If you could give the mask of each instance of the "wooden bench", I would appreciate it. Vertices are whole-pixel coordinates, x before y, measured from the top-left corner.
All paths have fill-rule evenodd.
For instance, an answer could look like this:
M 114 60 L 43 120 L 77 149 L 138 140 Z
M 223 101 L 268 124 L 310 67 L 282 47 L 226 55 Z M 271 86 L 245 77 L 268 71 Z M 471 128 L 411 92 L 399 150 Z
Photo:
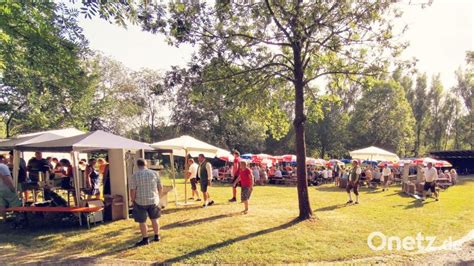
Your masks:
M 7 211 L 16 212 L 28 212 L 33 213 L 37 212 L 46 213 L 59 213 L 86 214 L 86 219 L 88 228 L 90 228 L 90 216 L 97 212 L 101 211 L 105 208 L 101 207 L 40 207 L 30 206 L 28 207 L 18 207 L 8 208 Z M 79 224 L 82 225 L 81 215 L 79 215 Z

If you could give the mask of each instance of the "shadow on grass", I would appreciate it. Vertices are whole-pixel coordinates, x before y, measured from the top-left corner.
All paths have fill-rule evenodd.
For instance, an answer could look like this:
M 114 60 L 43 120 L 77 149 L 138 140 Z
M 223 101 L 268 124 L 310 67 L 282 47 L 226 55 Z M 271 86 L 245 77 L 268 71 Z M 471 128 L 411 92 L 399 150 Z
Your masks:
M 385 192 L 386 191 L 384 191 L 381 189 L 374 189 L 370 188 L 366 190 L 365 193 L 368 194 L 377 194 Z
M 208 217 L 194 220 L 189 220 L 181 221 L 163 226 L 161 228 L 166 230 L 175 228 L 182 227 L 190 226 L 203 223 L 209 222 L 221 219 L 235 216 L 240 215 L 240 212 L 235 212 L 237 213 L 233 213 L 218 215 Z
M 323 192 L 345 192 L 345 188 L 341 188 L 334 186 L 318 186 L 314 188 L 316 189 L 315 190 Z
M 201 204 L 203 203 L 197 202 L 196 205 L 188 206 L 177 207 L 169 208 L 164 208 L 166 209 L 162 210 L 162 214 L 171 214 L 183 211 L 193 210 L 194 209 L 198 209 L 202 208 Z
M 298 219 L 295 219 L 287 223 L 274 227 L 258 231 L 245 235 L 231 239 L 218 243 L 210 245 L 201 249 L 195 250 L 180 256 L 163 261 L 164 262 L 153 264 L 156 265 L 165 265 L 179 262 L 183 260 L 195 257 L 227 246 L 256 237 L 274 232 L 281 230 L 287 229 L 292 226 L 302 221 Z
M 401 190 L 398 191 L 390 194 L 385 195 L 384 197 L 398 196 L 401 197 L 406 198 L 410 198 L 412 197 Z
M 423 201 L 416 199 L 415 199 L 407 205 L 396 205 L 392 207 L 403 207 L 405 209 L 422 208 L 424 205 L 432 203 L 436 201 Z
M 316 213 L 317 212 L 332 211 L 337 209 L 346 207 L 349 205 L 347 204 L 335 204 L 337 205 L 333 205 L 320 208 L 316 209 Z

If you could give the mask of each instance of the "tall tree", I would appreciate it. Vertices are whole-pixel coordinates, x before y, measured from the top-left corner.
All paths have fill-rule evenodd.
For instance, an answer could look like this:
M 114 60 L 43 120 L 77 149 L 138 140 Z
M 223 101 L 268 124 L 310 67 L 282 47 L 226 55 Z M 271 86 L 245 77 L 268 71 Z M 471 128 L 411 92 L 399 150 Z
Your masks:
M 167 89 L 176 91 L 174 102 L 172 118 L 172 122 L 176 124 L 181 134 L 191 134 L 207 141 L 211 141 L 217 145 L 230 149 L 236 149 L 259 153 L 263 151 L 265 137 L 270 135 L 278 139 L 287 133 L 289 126 L 287 113 L 280 109 L 280 105 L 283 101 L 279 84 L 268 84 L 268 90 L 275 94 L 261 93 L 257 98 L 255 94 L 237 93 L 241 90 L 252 90 L 256 88 L 243 88 L 234 82 L 221 80 L 212 82 L 196 82 L 199 76 L 204 76 L 211 78 L 220 74 L 223 69 L 218 68 L 213 60 L 211 63 L 203 68 L 183 69 L 176 68 L 168 73 L 165 85 Z
M 75 126 L 84 129 L 87 112 L 93 107 L 89 104 L 94 93 L 81 60 L 88 54 L 87 43 L 77 22 L 78 11 L 68 10 L 63 3 L 27 1 L 21 2 L 13 1 L 0 4 L 0 112 L 6 127 L 6 133 L 7 137 L 26 131 L 67 126 Z
M 358 148 L 371 145 L 379 146 L 395 152 L 400 155 L 405 156 L 411 152 L 414 134 L 413 130 L 415 122 L 411 108 L 405 96 L 404 89 L 396 82 L 392 80 L 390 81 L 377 81 L 369 88 L 364 93 L 362 97 L 357 103 L 349 125 L 349 130 L 351 134 L 351 140 L 352 148 Z
M 87 126 L 88 130 L 103 130 L 119 134 L 125 134 L 135 126 L 131 121 L 136 117 L 143 112 L 143 106 L 137 84 L 131 75 L 132 71 L 128 69 L 121 63 L 103 55 L 98 54 L 87 60 L 87 71 L 92 78 L 94 90 L 94 96 L 92 100 L 93 109 L 88 113 Z
M 431 82 L 430 90 L 428 94 L 429 102 L 429 109 L 431 113 L 431 119 L 429 125 L 427 129 L 430 136 L 430 148 L 436 150 L 441 150 L 442 146 L 442 138 L 444 137 L 446 124 L 443 120 L 442 113 L 442 108 L 444 104 L 444 89 L 441 80 L 440 75 L 433 75 Z
M 138 104 L 141 108 L 141 112 L 137 115 L 137 119 L 133 119 L 137 123 L 132 123 L 136 129 L 148 128 L 147 134 L 142 134 L 140 140 L 146 142 L 152 143 L 158 141 L 157 130 L 157 126 L 165 124 L 165 117 L 171 113 L 170 106 L 166 101 L 170 97 L 167 97 L 167 92 L 163 84 L 163 75 L 157 71 L 149 69 L 142 69 L 142 70 L 131 73 L 131 77 L 137 88 L 137 92 Z
M 349 120 L 349 113 L 345 112 L 343 104 L 340 98 L 336 95 L 324 95 L 319 97 L 315 105 L 309 104 L 308 114 L 308 127 L 306 132 L 308 149 L 310 150 L 317 150 L 311 155 L 323 158 L 336 158 L 344 156 L 347 152 L 346 146 L 347 144 L 348 136 L 347 128 Z
M 455 87 L 453 88 L 456 95 L 457 95 L 463 100 L 465 108 L 467 109 L 468 115 L 463 118 L 464 121 L 459 122 L 466 125 L 464 130 L 466 142 L 470 147 L 470 149 L 474 149 L 474 111 L 473 107 L 474 103 L 474 51 L 469 51 L 466 55 L 467 68 L 463 71 L 460 67 L 456 72 L 457 83 Z
M 402 47 L 394 43 L 393 18 L 401 14 L 393 8 L 392 1 L 310 1 L 297 0 L 290 1 L 265 0 L 244 2 L 226 1 L 216 1 L 214 5 L 210 5 L 205 2 L 195 2 L 188 4 L 173 2 L 166 8 L 158 3 L 148 3 L 140 6 L 126 5 L 127 14 L 135 14 L 143 29 L 154 33 L 158 32 L 167 33 L 174 45 L 186 42 L 199 45 L 200 51 L 195 57 L 203 66 L 213 58 L 221 58 L 223 67 L 228 69 L 223 76 L 214 79 L 226 80 L 239 79 L 243 87 L 256 87 L 260 89 L 256 93 L 263 91 L 268 80 L 274 77 L 288 81 L 293 87 L 294 101 L 294 114 L 293 123 L 296 139 L 299 212 L 299 218 L 306 219 L 312 217 L 312 210 L 309 202 L 305 164 L 306 151 L 305 138 L 305 91 L 311 82 L 332 74 L 359 75 L 371 75 L 383 69 L 387 66 L 384 56 L 398 55 Z M 107 17 L 115 10 L 116 5 L 110 5 L 101 15 Z M 232 71 L 234 66 L 238 66 L 239 72 Z M 95 5 L 86 3 L 87 8 Z M 250 73 L 253 80 L 247 79 Z M 202 78 L 201 82 L 210 82 Z
M 418 75 L 414 91 L 409 91 L 409 98 L 416 122 L 415 127 L 415 136 L 414 153 L 415 157 L 417 157 L 425 152 L 422 148 L 424 133 L 430 118 L 429 107 L 429 100 L 427 86 L 427 77 L 425 72 L 424 74 Z

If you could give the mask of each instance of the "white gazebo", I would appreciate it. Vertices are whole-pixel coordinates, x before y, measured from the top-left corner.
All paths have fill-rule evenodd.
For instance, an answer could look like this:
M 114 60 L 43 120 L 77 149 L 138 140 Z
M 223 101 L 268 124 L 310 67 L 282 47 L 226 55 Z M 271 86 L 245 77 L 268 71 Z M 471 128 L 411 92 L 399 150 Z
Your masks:
M 143 158 L 144 150 L 153 150 L 148 144 L 126 138 L 99 130 L 71 137 L 57 139 L 53 140 L 22 145 L 18 145 L 16 148 L 21 151 L 41 151 L 70 153 L 74 170 L 74 186 L 76 190 L 76 202 L 80 203 L 80 191 L 78 191 L 80 185 L 79 181 L 78 154 L 81 152 L 89 152 L 101 150 L 106 150 L 109 155 L 111 183 L 111 190 L 112 194 L 121 196 L 128 201 L 128 191 L 126 165 L 126 151 L 133 151 L 137 153 L 139 158 Z M 124 217 L 128 217 L 128 204 L 126 204 L 123 211 Z
M 230 152 L 207 143 L 187 135 L 182 136 L 177 138 L 154 143 L 149 146 L 159 150 L 172 150 L 172 153 L 170 154 L 171 160 L 172 165 L 173 163 L 173 156 L 179 156 L 187 158 L 189 154 L 193 157 L 197 157 L 199 154 L 203 154 L 206 158 L 212 158 L 216 156 L 223 156 L 230 155 Z M 185 177 L 185 204 L 187 204 L 187 182 Z M 176 187 L 175 174 L 173 169 L 173 184 L 175 188 L 175 193 L 177 192 Z M 185 159 L 185 172 L 188 168 L 188 163 Z M 173 167 L 174 170 L 174 164 Z
M 399 157 L 394 153 L 385 150 L 374 146 L 369 147 L 349 152 L 350 156 L 354 159 L 361 160 L 367 160 L 386 161 L 392 161 L 394 162 L 399 161 Z
M 20 152 L 16 147 L 23 145 L 35 144 L 36 143 L 48 141 L 55 140 L 67 137 L 71 137 L 83 134 L 85 133 L 75 128 L 66 128 L 64 129 L 52 130 L 30 133 L 26 134 L 22 134 L 10 139 L 0 142 L 0 150 L 9 150 L 13 151 L 14 158 L 13 165 L 13 177 L 16 190 L 18 186 L 18 174 L 20 157 L 26 158 L 25 153 L 21 156 Z

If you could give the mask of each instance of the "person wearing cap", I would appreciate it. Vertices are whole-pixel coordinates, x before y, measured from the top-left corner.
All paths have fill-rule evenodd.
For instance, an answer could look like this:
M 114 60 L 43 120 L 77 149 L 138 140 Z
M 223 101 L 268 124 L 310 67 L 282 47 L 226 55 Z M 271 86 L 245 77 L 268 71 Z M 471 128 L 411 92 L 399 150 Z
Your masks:
M 355 204 L 359 204 L 359 195 L 358 191 L 359 185 L 360 176 L 362 172 L 360 165 L 359 167 L 359 163 L 357 160 L 353 160 L 352 164 L 352 168 L 350 173 L 346 189 L 347 192 L 349 197 L 349 201 L 346 203 L 349 204 L 353 203 L 352 197 L 351 194 L 351 190 L 353 191 L 356 197 Z

